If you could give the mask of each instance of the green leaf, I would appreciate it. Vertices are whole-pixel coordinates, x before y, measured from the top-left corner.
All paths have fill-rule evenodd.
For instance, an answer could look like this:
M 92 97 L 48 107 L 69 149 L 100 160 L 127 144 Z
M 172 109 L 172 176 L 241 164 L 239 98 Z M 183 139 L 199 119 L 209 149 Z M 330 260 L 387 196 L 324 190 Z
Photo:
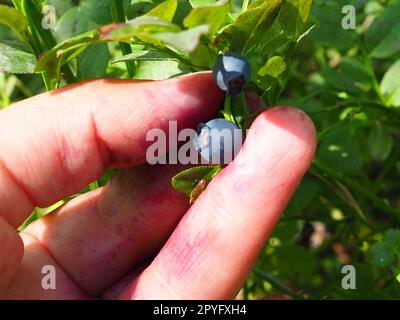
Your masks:
M 271 238 L 277 238 L 281 241 L 279 242 L 286 244 L 293 243 L 296 241 L 300 234 L 304 226 L 304 221 L 296 220 L 280 220 L 273 231 L 273 232 L 270 237 Z
M 383 96 L 384 94 L 388 100 L 388 104 L 395 106 L 400 106 L 400 76 L 399 78 L 400 70 L 400 60 L 397 60 L 387 71 L 384 76 L 380 85 Z
M 163 43 L 171 46 L 183 52 L 190 52 L 194 51 L 199 44 L 201 36 L 209 33 L 209 29 L 208 25 L 202 25 L 184 31 L 178 32 L 168 32 L 158 33 L 151 35 L 152 38 L 160 40 Z
M 112 62 L 113 63 L 123 62 L 130 61 L 158 61 L 173 60 L 178 61 L 177 57 L 167 53 L 160 50 L 150 49 L 143 49 L 143 47 L 140 48 L 135 50 L 135 46 L 132 49 L 133 53 L 126 55 L 119 59 Z
M 287 276 L 293 276 L 301 274 L 303 276 L 310 276 L 316 268 L 317 264 L 317 260 L 314 254 L 310 251 L 296 244 L 284 244 L 284 245 L 277 247 L 274 252 L 273 256 L 271 256 L 271 268 L 279 270 L 280 274 Z
M 299 215 L 306 209 L 317 194 L 319 189 L 319 185 L 313 178 L 308 175 L 306 175 L 302 180 L 295 192 L 284 213 L 285 217 L 296 215 Z
M 21 0 L 21 10 L 27 18 L 29 24 L 30 32 L 32 35 L 32 42 L 35 43 L 35 53 L 37 54 L 38 50 L 41 51 L 40 47 L 46 51 L 56 45 L 56 41 L 53 36 L 51 30 L 47 28 L 43 28 L 43 15 L 42 13 L 43 3 L 40 1 Z M 36 38 L 40 38 L 41 45 L 39 45 L 38 40 L 33 40 Z
M 273 0 L 269 1 L 261 0 L 256 0 L 250 4 L 247 11 L 239 15 L 235 23 L 228 26 L 224 29 L 220 37 L 229 43 L 231 47 L 234 51 L 241 52 L 246 55 L 247 51 L 251 49 L 252 46 L 260 44 L 254 40 L 264 33 L 274 22 L 283 2 L 282 0 Z
M 380 125 L 373 128 L 370 133 L 368 139 L 368 143 L 370 150 L 372 158 L 377 161 L 383 161 L 387 159 L 391 152 L 393 148 L 394 143 L 393 138 L 390 131 Z
M 372 23 L 367 30 L 365 34 L 365 41 L 367 48 L 371 51 L 383 41 L 388 34 L 390 34 L 395 27 L 399 20 L 400 12 L 400 2 L 393 2 L 393 4 L 389 5 Z
M 15 41 L 4 41 L 0 43 L 0 72 L 18 74 L 30 74 L 34 72 L 35 67 L 36 59 L 33 53 L 23 44 L 19 42 Z
M 171 30 L 179 31 L 179 27 L 171 23 L 155 17 L 145 16 L 130 21 L 124 24 L 118 24 L 108 25 L 95 30 L 89 31 L 74 37 L 68 39 L 62 42 L 47 52 L 39 60 L 36 66 L 35 72 L 47 72 L 51 78 L 53 83 L 58 83 L 60 76 L 60 70 L 61 66 L 84 51 L 90 45 L 110 41 L 126 41 L 135 36 L 159 43 L 163 41 L 151 36 L 158 31 Z
M 389 266 L 394 262 L 395 258 L 394 254 L 391 250 L 390 245 L 385 242 L 381 241 L 372 245 L 368 251 L 366 257 L 368 262 L 375 266 L 379 268 L 384 268 Z
M 94 30 L 69 39 L 59 44 L 44 54 L 38 61 L 35 68 L 35 72 L 41 73 L 44 72 L 48 73 L 53 83 L 58 83 L 60 76 L 60 70 L 61 66 L 84 51 L 90 44 L 99 43 L 99 37 L 96 31 Z
M 146 14 L 150 16 L 155 16 L 167 21 L 171 22 L 173 20 L 177 7 L 177 0 L 166 0 L 164 1 L 158 5 L 149 12 Z
M 259 70 L 264 65 L 266 60 L 271 57 L 271 53 L 286 45 L 290 42 L 298 42 L 314 28 L 316 23 L 308 22 L 311 8 L 309 1 L 285 1 L 279 10 L 279 14 L 270 26 L 260 30 L 249 38 L 246 47 L 245 53 L 248 57 L 252 66 L 255 71 Z M 267 77 L 263 79 L 256 79 L 263 90 L 268 90 L 272 87 L 278 86 L 274 77 Z
M 79 2 L 82 9 L 82 10 L 86 11 L 90 16 L 91 21 L 92 21 L 98 25 L 105 25 L 113 22 L 111 12 L 109 5 L 109 0 L 82 0 Z M 126 2 L 126 0 L 123 1 Z M 62 12 L 64 11 L 59 11 Z
M 188 28 L 192 28 L 201 25 L 208 25 L 210 29 L 210 35 L 214 35 L 225 22 L 231 6 L 230 1 L 225 1 L 221 1 L 212 5 L 207 6 L 203 7 L 197 7 L 191 10 L 189 14 L 183 21 L 184 26 Z
M 314 40 L 316 43 L 331 46 L 337 49 L 346 49 L 350 48 L 353 44 L 353 31 L 343 29 L 341 24 L 343 17 L 341 13 L 341 7 L 339 3 L 330 1 L 331 2 L 324 2 L 320 5 L 314 6 L 313 14 L 320 23 L 319 23 L 314 32 L 310 33 L 310 39 Z
M 263 77 L 267 75 L 269 75 L 275 78 L 278 78 L 286 69 L 286 65 L 285 61 L 282 57 L 278 56 L 272 56 L 266 63 L 263 67 L 259 69 L 258 74 L 259 75 Z
M 169 60 L 157 61 L 142 61 L 138 62 L 136 69 L 135 76 L 134 74 L 134 79 L 146 80 L 163 80 L 168 79 L 172 77 L 185 74 L 191 72 L 191 69 L 185 65 L 182 64 L 177 61 Z
M 134 37 L 144 36 L 149 35 L 153 33 L 160 32 L 177 32 L 181 29 L 176 25 L 170 22 L 164 20 L 158 17 L 150 16 L 142 16 L 121 24 L 116 24 L 107 26 L 100 28 L 100 33 L 102 38 L 113 41 L 127 41 Z
M 185 194 L 189 197 L 196 186 L 200 180 L 204 179 L 210 181 L 222 170 L 221 166 L 198 166 L 183 171 L 176 175 L 172 179 L 172 186 L 178 191 Z
M 144 15 L 156 6 L 162 2 L 162 0 L 126 0 L 129 2 L 127 7 L 126 8 L 126 14 L 129 20 L 139 16 Z
M 323 162 L 327 166 L 343 173 L 344 174 L 353 175 L 359 173 L 362 165 L 360 146 L 358 141 L 349 129 L 341 127 L 326 134 L 320 144 L 317 153 L 317 159 Z
M 47 0 L 47 4 L 52 6 L 55 7 L 57 13 L 62 13 L 66 12 L 74 7 L 76 5 L 72 2 L 74 1 L 56 0 Z M 84 0 L 80 2 L 85 2 L 88 0 Z
M 178 0 L 178 5 L 174 18 L 173 22 L 182 27 L 183 27 L 183 19 L 188 15 L 192 8 L 188 0 Z
M 79 80 L 94 78 L 99 78 L 105 75 L 109 60 L 110 54 L 106 43 L 99 44 L 95 44 L 89 47 L 77 57 L 78 75 Z
M 363 64 L 357 60 L 353 59 L 347 58 L 343 58 L 339 65 L 335 69 L 328 67 L 323 67 L 321 74 L 325 81 L 325 85 L 329 88 L 341 92 L 346 92 L 350 93 L 354 95 L 363 95 L 372 88 L 372 81 L 370 75 L 366 70 Z
M 397 53 L 400 51 L 400 23 L 397 23 L 387 35 L 385 35 L 381 42 L 375 47 L 371 54 L 374 57 L 379 59 L 383 59 L 388 58 Z
M 212 5 L 216 3 L 216 0 L 189 0 L 190 3 L 193 8 L 202 7 Z
M 60 42 L 66 41 L 75 36 L 82 34 L 88 30 L 96 28 L 97 24 L 91 20 L 91 14 L 86 6 L 78 6 L 67 11 L 59 20 L 54 32 L 56 39 Z M 85 45 L 80 49 L 85 49 L 77 58 L 77 78 L 80 80 L 91 78 L 102 77 L 105 73 L 110 55 L 107 44 L 96 44 L 86 49 Z
M 60 42 L 64 41 L 70 38 L 83 33 L 87 31 L 96 27 L 96 24 L 91 20 L 89 12 L 81 7 L 75 7 L 68 11 L 58 20 L 56 28 L 54 32 L 56 39 Z
M 292 40 L 297 41 L 301 34 L 305 31 L 308 20 L 311 10 L 312 0 L 287 0 L 284 4 L 279 15 L 278 20 L 287 38 Z
M 16 33 L 23 42 L 27 41 L 27 33 L 28 23 L 26 18 L 25 17 L 21 12 L 14 8 L 9 6 L 4 5 L 0 5 L 0 24 L 4 24 L 8 26 L 16 32 Z
M 212 69 L 213 66 L 218 56 L 216 51 L 211 49 L 209 46 L 200 43 L 195 50 L 189 53 L 189 58 L 192 65 L 195 66 L 200 67 L 204 69 Z
M 400 230 L 398 229 L 390 229 L 386 231 L 383 238 L 383 241 L 392 247 L 399 248 L 400 246 Z

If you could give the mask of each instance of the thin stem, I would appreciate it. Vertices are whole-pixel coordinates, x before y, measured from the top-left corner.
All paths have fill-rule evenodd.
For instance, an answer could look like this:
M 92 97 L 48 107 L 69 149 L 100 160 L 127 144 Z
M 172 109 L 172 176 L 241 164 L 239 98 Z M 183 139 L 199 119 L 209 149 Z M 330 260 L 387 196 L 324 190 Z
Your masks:
M 284 73 L 283 80 L 279 84 L 276 90 L 276 94 L 274 98 L 274 104 L 276 104 L 279 100 L 283 93 L 287 85 L 289 78 L 290 71 L 288 66 Z M 286 65 L 289 66 L 291 65 L 291 61 L 296 48 L 297 43 L 293 41 L 289 45 L 287 50 L 286 59 Z
M 28 27 L 31 38 L 31 46 L 35 54 L 37 59 L 39 59 L 40 55 L 44 52 L 42 45 L 42 44 L 33 24 L 33 22 L 29 15 L 27 15 L 27 16 L 29 27 Z M 42 76 L 43 82 L 47 91 L 53 90 L 51 80 L 48 74 L 46 73 L 42 73 Z
M 123 1 L 121 0 L 108 0 L 111 13 L 114 23 L 125 22 L 126 18 L 123 5 Z M 133 52 L 132 51 L 130 44 L 123 42 L 119 42 L 119 44 L 121 51 L 124 56 L 129 54 Z M 135 64 L 131 61 L 127 61 L 125 62 L 127 69 L 130 78 L 133 78 L 136 71 Z
M 349 208 L 355 212 L 362 222 L 372 229 L 376 229 L 377 225 L 376 221 L 372 221 L 371 217 L 367 217 L 364 212 L 361 208 L 348 188 L 342 184 L 342 183 L 335 179 L 332 181 L 322 175 L 315 170 L 310 168 L 310 174 L 314 176 L 325 184 L 326 184 L 328 188 L 337 194 L 346 204 Z
M 386 163 L 375 182 L 374 192 L 375 190 L 375 192 L 379 191 L 379 187 L 380 187 L 382 182 L 385 177 L 396 163 L 399 158 L 400 154 L 400 148 L 397 143 L 396 145 L 395 143 L 394 149 L 391 156 L 390 157 L 386 162 Z
M 315 158 L 313 165 L 313 167 L 319 170 L 324 172 L 330 176 L 333 177 L 354 190 L 371 202 L 375 207 L 383 211 L 394 218 L 398 221 L 400 221 L 400 209 L 392 207 L 389 203 L 373 193 L 369 188 L 364 186 L 345 176 L 341 173 L 329 168 L 320 162 Z
M 246 11 L 247 11 L 247 9 L 249 4 L 249 0 L 244 0 L 242 5 L 241 12 L 242 13 Z
M 232 100 L 227 94 L 225 98 L 224 107 L 224 113 L 225 119 L 234 123 L 235 123 L 235 119 L 232 114 Z
M 357 106 L 365 108 L 371 108 L 378 109 L 385 112 L 386 113 L 390 113 L 400 124 L 400 113 L 397 109 L 393 109 L 386 106 L 381 103 L 372 101 L 362 101 L 352 100 L 348 100 L 344 102 L 341 102 L 333 106 L 322 109 L 324 110 L 312 111 L 308 113 L 311 114 L 318 114 L 322 113 L 329 112 L 339 109 L 342 109 L 346 107 Z
M 193 64 L 188 58 L 181 54 L 173 50 L 167 46 L 167 47 L 164 48 L 165 51 L 168 51 L 168 53 L 175 57 L 178 62 L 187 66 L 193 70 L 194 72 L 199 71 L 203 71 L 203 69 L 198 67 L 194 65 Z M 142 41 L 139 39 L 135 39 L 135 43 L 141 44 L 147 47 L 152 48 L 156 50 L 159 50 L 158 47 L 149 43 L 146 43 Z
M 371 77 L 373 87 L 376 94 L 380 102 L 384 105 L 386 105 L 386 100 L 382 94 L 380 87 L 380 85 L 375 72 L 372 62 L 365 46 L 362 40 L 357 36 L 357 41 L 361 50 L 363 58 L 364 65 L 369 73 Z
M 33 25 L 32 24 L 32 20 L 25 14 L 24 9 L 19 1 L 13 0 L 13 4 L 15 8 L 21 12 L 27 17 L 28 23 L 28 29 L 30 37 L 29 42 L 30 45 L 32 49 L 35 54 L 36 58 L 40 58 L 39 57 L 42 52 L 42 45 Z M 43 73 L 42 72 L 42 76 L 44 84 L 48 91 L 51 86 L 47 76 Z
M 243 118 L 245 119 L 250 116 L 250 113 L 245 94 L 242 92 L 239 97 L 240 101 L 241 110 Z
M 16 9 L 22 12 L 26 17 L 28 21 L 30 37 L 30 44 L 37 58 L 39 58 L 41 54 L 50 49 L 54 47 L 57 43 L 50 30 L 43 28 L 41 23 L 42 19 L 41 11 L 35 2 L 29 1 L 25 1 L 19 2 L 14 0 L 13 2 Z M 47 91 L 57 88 L 49 75 L 46 73 L 42 73 L 43 81 Z M 68 65 L 64 65 L 62 69 L 68 76 L 68 83 L 76 81 L 74 76 Z
M 287 294 L 293 298 L 293 299 L 300 300 L 304 300 L 304 297 L 297 293 L 293 290 L 285 285 L 284 283 L 277 279 L 267 272 L 258 268 L 254 268 L 253 271 L 254 273 L 267 281 L 274 287 L 279 290 Z

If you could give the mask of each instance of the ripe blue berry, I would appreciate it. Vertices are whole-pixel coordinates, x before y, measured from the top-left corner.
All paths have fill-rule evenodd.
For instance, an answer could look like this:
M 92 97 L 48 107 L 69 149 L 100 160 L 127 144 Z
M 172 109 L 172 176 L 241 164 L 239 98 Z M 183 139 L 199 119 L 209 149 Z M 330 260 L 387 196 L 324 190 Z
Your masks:
M 243 139 L 242 138 L 242 132 L 237 125 L 227 120 L 220 118 L 209 121 L 205 124 L 199 124 L 198 133 L 194 141 L 195 147 L 199 152 L 202 158 L 209 164 L 227 164 L 232 161 L 241 148 Z
M 238 96 L 246 85 L 250 82 L 251 76 L 251 68 L 249 63 L 246 58 L 239 54 L 235 53 L 228 53 L 218 57 L 213 69 L 214 78 L 217 84 L 222 90 L 227 91 L 229 96 L 233 97 Z

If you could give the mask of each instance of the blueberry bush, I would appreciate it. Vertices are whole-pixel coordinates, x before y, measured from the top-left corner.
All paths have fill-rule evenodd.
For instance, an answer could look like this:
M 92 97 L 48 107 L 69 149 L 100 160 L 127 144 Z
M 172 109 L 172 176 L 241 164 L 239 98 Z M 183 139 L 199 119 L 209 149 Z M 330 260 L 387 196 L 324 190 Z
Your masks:
M 400 0 L 179 0 L 0 0 L 0 108 L 5 108 L 13 102 L 87 78 L 100 77 L 159 80 L 202 70 L 211 70 L 222 55 L 231 53 L 243 55 L 249 63 L 245 90 L 259 93 L 267 107 L 282 104 L 294 105 L 304 110 L 315 122 L 318 133 L 318 150 L 312 165 L 260 255 L 255 267 L 245 284 L 241 296 L 245 299 L 261 299 L 279 296 L 295 299 L 400 298 L 400 129 Z M 221 168 L 204 166 L 181 173 L 172 183 L 176 188 L 188 194 L 201 191 L 206 185 L 197 183 L 211 180 Z M 225 106 L 221 106 L 221 116 L 243 128 L 252 118 L 247 109 L 242 88 L 243 83 L 238 83 L 240 90 L 227 96 Z M 344 265 L 353 265 L 356 272 L 356 289 L 343 289 Z M 69 199 L 65 199 L 49 208 L 36 209 L 20 229 L 56 208 Z M 103 186 L 114 173 L 109 170 L 101 179 L 87 186 L 81 193 Z

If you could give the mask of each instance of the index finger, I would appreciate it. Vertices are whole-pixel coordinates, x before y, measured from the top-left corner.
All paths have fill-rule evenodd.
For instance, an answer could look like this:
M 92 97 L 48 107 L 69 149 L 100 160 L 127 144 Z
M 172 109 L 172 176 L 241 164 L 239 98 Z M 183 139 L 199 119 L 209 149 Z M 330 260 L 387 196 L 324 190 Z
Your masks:
M 223 94 L 214 84 L 210 73 L 204 72 L 165 81 L 145 82 L 118 80 L 94 80 L 30 98 L 0 112 L 0 214 L 16 228 L 36 206 L 44 207 L 77 192 L 87 184 L 101 176 L 106 166 L 119 167 L 131 166 L 144 162 L 146 150 L 150 142 L 146 142 L 146 133 L 153 128 L 159 128 L 168 134 L 168 122 L 175 119 L 179 128 L 194 127 L 200 122 L 215 113 L 223 98 Z

